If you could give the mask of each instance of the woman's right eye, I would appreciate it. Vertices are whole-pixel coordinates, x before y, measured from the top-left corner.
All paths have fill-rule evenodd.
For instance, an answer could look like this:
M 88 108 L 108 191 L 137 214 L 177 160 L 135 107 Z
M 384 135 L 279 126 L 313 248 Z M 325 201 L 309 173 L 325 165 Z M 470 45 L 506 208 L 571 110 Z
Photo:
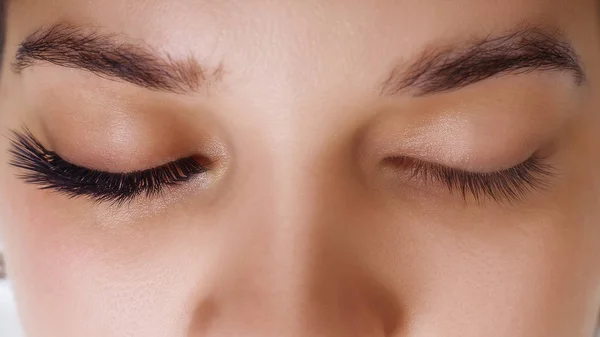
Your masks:
M 158 195 L 167 187 L 184 183 L 199 175 L 206 173 L 210 169 L 209 165 L 201 163 L 196 157 L 183 158 L 151 169 L 122 173 L 112 173 L 87 168 L 70 163 L 54 152 L 47 149 L 26 129 L 24 132 L 13 131 L 9 152 L 11 156 L 10 164 L 22 171 L 17 176 L 28 183 L 37 185 L 43 189 L 55 190 L 70 197 L 87 197 L 95 201 L 117 203 L 122 203 L 133 200 L 136 196 L 145 195 L 149 197 Z

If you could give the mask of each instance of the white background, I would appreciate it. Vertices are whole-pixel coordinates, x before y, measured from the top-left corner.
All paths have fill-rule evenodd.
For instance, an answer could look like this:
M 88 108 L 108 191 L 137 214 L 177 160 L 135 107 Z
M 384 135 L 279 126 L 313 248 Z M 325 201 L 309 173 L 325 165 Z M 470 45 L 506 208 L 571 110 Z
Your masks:
M 19 328 L 16 310 L 10 289 L 10 287 L 7 281 L 0 281 L 0 336 L 5 337 L 21 337 L 23 336 Z
M 24 337 L 19 327 L 16 311 L 16 309 L 8 281 L 0 281 L 0 337 Z M 2 250 L 2 243 L 0 239 L 0 253 Z

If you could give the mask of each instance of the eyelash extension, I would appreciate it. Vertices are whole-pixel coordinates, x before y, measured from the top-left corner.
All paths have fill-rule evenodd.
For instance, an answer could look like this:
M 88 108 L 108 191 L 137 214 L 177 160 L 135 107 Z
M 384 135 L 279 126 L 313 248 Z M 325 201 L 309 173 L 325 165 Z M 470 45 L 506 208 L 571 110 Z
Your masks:
M 422 161 L 408 157 L 394 157 L 387 160 L 397 167 L 407 169 L 412 178 L 422 178 L 426 183 L 433 182 L 438 182 L 446 185 L 451 194 L 459 193 L 465 201 L 470 195 L 477 203 L 487 198 L 497 202 L 507 201 L 510 203 L 524 200 L 530 192 L 544 189 L 548 187 L 548 178 L 554 175 L 552 167 L 542 162 L 542 158 L 535 155 L 524 162 L 506 170 L 487 173 L 471 172 Z
M 9 152 L 12 157 L 9 164 L 24 171 L 18 177 L 28 183 L 38 185 L 42 189 L 54 190 L 73 198 L 83 196 L 99 202 L 108 202 L 120 204 L 130 201 L 136 197 L 143 194 L 149 197 L 160 195 L 164 188 L 185 183 L 197 175 L 207 172 L 208 168 L 191 157 L 177 160 L 158 167 L 145 170 L 126 173 L 111 173 L 86 168 L 69 163 L 54 152 L 46 149 L 27 129 L 24 133 L 12 131 L 11 144 Z

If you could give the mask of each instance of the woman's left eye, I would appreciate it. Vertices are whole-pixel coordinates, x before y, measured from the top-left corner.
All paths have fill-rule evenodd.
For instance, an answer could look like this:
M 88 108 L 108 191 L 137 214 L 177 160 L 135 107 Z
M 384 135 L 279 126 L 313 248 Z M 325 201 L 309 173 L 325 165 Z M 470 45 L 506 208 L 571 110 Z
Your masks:
M 499 202 L 512 202 L 524 200 L 530 192 L 544 189 L 548 186 L 550 179 L 554 174 L 554 169 L 544 162 L 543 158 L 536 155 L 513 167 L 506 170 L 488 173 L 472 172 L 451 168 L 441 165 L 422 161 L 408 157 L 391 157 L 385 159 L 385 163 L 408 172 L 410 179 L 418 180 L 427 185 L 432 184 L 442 184 L 453 194 L 458 194 L 464 199 L 471 197 L 477 202 L 485 199 L 489 199 Z
M 52 151 L 47 150 L 29 131 L 21 132 L 13 131 L 10 150 L 11 158 L 10 164 L 23 171 L 18 176 L 26 182 L 37 185 L 44 189 L 54 190 L 72 197 L 84 196 L 96 201 L 119 203 L 127 202 L 142 194 L 151 197 L 160 194 L 165 187 L 176 185 L 186 182 L 194 177 L 207 172 L 209 168 L 206 164 L 202 164 L 194 157 L 184 158 L 147 170 L 124 173 L 110 173 L 82 167 L 68 162 Z

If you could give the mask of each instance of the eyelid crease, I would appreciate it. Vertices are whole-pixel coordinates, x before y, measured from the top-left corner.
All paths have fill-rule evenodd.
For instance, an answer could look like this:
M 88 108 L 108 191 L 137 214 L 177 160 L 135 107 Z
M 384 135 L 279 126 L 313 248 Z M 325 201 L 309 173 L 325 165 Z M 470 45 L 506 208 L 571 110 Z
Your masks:
M 82 167 L 68 162 L 52 151 L 47 150 L 27 129 L 23 132 L 12 131 L 11 146 L 9 153 L 12 157 L 8 165 L 24 170 L 16 176 L 28 183 L 40 186 L 41 189 L 48 189 L 57 191 L 71 197 L 85 196 L 99 202 L 108 202 L 120 204 L 130 201 L 142 194 L 151 197 L 160 195 L 166 187 L 182 184 L 196 176 L 209 170 L 210 164 L 201 163 L 194 157 L 183 158 L 148 170 L 119 173 L 111 173 Z

